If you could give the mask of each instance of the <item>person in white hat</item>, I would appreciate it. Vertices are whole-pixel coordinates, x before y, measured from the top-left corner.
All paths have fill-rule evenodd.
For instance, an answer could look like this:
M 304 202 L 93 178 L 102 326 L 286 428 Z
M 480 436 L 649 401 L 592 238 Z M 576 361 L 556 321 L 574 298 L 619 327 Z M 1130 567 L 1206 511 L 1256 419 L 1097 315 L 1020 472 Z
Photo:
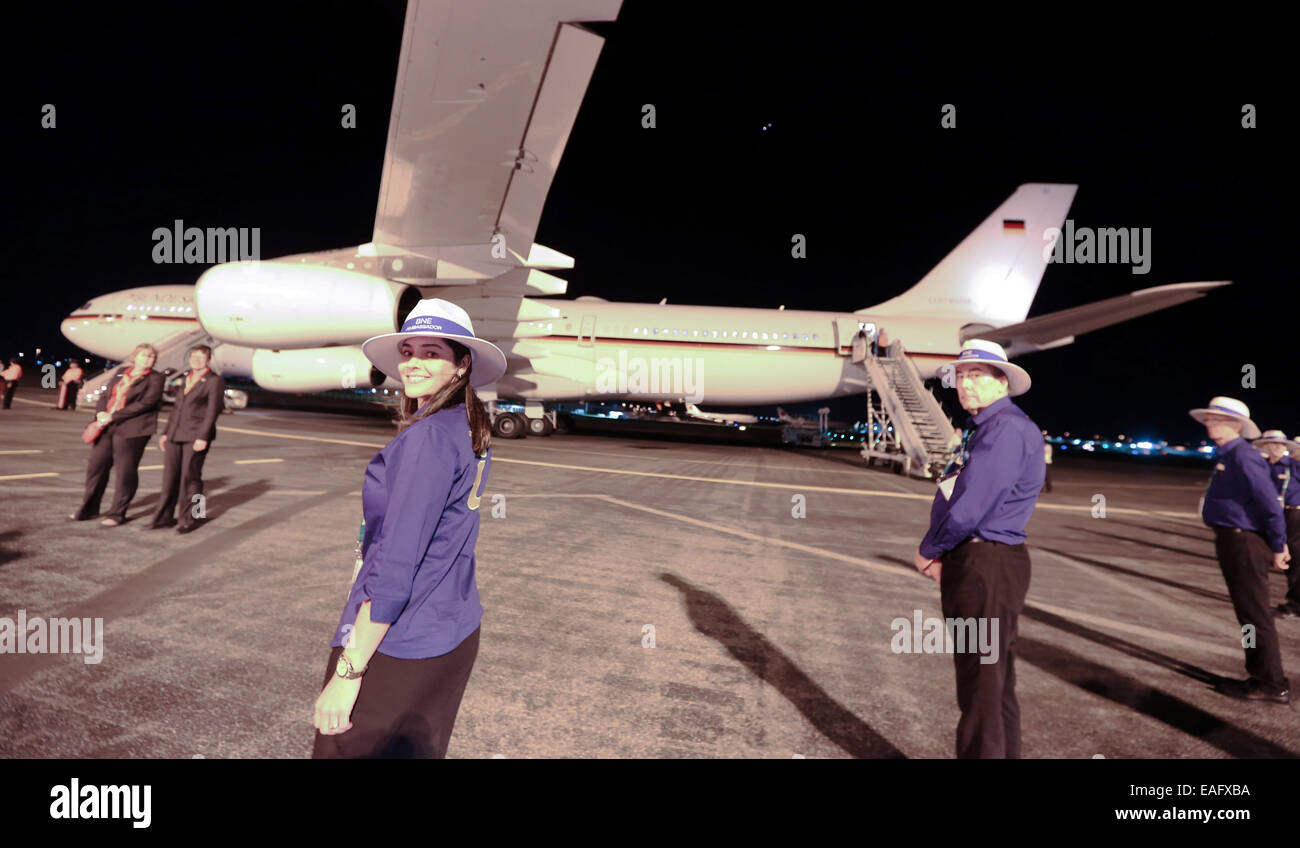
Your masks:
M 323 690 L 316 703 L 314 757 L 443 757 L 476 655 L 482 611 L 476 584 L 474 550 L 479 528 L 478 508 L 490 466 L 490 419 L 473 388 L 495 382 L 506 370 L 505 356 L 495 344 L 475 337 L 470 317 L 459 306 L 441 299 L 425 299 L 418 304 L 397 332 L 372 337 L 362 348 L 375 367 L 404 384 L 396 437 L 368 463 L 363 490 L 364 517 L 353 583 L 332 643 Z
M 932 506 L 930 527 L 915 555 L 915 566 L 921 573 L 940 583 L 942 607 L 946 619 L 981 619 L 996 623 L 997 654 L 991 658 L 971 651 L 954 653 L 960 719 L 956 733 L 957 757 L 1016 758 L 1021 756 L 1019 707 L 1015 692 L 1014 658 L 1019 614 L 1023 609 L 1031 574 L 1025 530 L 1046 477 L 1042 431 L 1009 397 L 1024 394 L 1032 384 L 1026 370 L 1008 361 L 1001 345 L 979 339 L 967 341 L 943 383 L 956 386 L 961 405 L 971 415 L 958 456 L 942 476 Z
M 1288 545 L 1288 550 L 1300 551 L 1300 476 L 1300 462 L 1288 454 L 1300 448 L 1300 443 L 1287 438 L 1282 430 L 1266 430 L 1261 438 L 1253 441 L 1253 446 L 1264 451 L 1269 467 L 1269 471 L 1283 506 Z M 1275 608 L 1275 615 L 1288 619 L 1300 618 L 1300 567 L 1293 566 L 1287 569 L 1288 591 L 1283 602 Z
M 1189 410 L 1189 414 L 1204 426 L 1217 447 L 1217 462 L 1202 501 L 1201 514 L 1204 523 L 1215 530 L 1215 550 L 1243 636 L 1245 662 L 1249 677 L 1244 680 L 1225 680 L 1217 687 L 1223 694 L 1242 699 L 1289 703 L 1289 683 L 1283 671 L 1281 654 L 1268 594 L 1268 570 L 1270 561 L 1279 569 L 1287 570 L 1289 558 L 1283 511 L 1264 459 L 1246 440 L 1261 438 L 1260 430 L 1250 418 L 1249 408 L 1239 400 L 1223 396 L 1213 398 L 1207 407 Z

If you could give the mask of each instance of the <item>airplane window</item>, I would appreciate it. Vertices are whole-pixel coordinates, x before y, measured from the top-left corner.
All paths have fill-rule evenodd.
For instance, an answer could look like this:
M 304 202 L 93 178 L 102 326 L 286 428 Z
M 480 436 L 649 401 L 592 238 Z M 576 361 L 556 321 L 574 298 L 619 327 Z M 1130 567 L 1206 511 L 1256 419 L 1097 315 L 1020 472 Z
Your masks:
M 767 332 L 763 332 L 762 335 L 762 337 L 765 341 L 768 337 L 768 333 Z
M 732 334 L 732 338 L 736 338 L 738 334 L 736 330 L 735 332 L 733 329 L 731 336 Z
M 740 334 L 742 338 L 747 338 L 748 336 L 748 331 L 744 331 Z
M 692 336 L 695 337 L 699 335 L 698 330 L 692 330 Z
M 813 340 L 817 340 L 818 336 L 815 332 L 813 335 Z
M 783 333 L 782 335 L 782 339 L 788 339 L 789 335 L 788 333 Z
M 659 329 L 657 328 L 655 328 L 653 332 L 655 334 L 659 334 Z
M 808 336 L 806 333 L 802 335 L 802 339 L 805 340 L 809 339 L 808 338 Z

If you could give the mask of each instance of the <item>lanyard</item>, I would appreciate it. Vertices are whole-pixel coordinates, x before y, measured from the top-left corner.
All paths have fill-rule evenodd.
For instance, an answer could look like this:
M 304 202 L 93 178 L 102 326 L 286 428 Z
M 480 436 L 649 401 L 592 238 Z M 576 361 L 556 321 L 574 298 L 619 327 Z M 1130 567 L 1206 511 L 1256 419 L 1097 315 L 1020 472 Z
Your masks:
M 968 464 L 970 456 L 968 445 L 977 427 L 973 425 L 963 430 L 960 446 L 953 458 L 946 466 L 941 475 L 941 480 L 962 469 Z

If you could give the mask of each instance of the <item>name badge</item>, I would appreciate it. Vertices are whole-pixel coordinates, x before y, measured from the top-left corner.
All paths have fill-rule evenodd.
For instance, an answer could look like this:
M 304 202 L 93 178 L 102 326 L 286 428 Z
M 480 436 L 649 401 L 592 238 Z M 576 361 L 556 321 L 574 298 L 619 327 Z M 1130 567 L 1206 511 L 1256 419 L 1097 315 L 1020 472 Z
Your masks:
M 960 473 L 959 472 L 943 480 L 939 484 L 939 490 L 944 496 L 946 500 L 950 500 L 958 477 Z

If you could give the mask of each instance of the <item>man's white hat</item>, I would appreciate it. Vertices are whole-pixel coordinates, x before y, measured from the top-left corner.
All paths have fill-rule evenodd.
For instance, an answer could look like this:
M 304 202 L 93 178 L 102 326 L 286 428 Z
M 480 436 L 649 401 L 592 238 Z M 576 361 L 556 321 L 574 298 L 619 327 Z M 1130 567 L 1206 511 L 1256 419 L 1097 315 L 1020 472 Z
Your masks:
M 1266 444 L 1273 443 L 1284 444 L 1288 449 L 1288 451 L 1300 448 L 1300 444 L 1293 440 L 1288 439 L 1283 431 L 1277 429 L 1264 431 L 1261 437 L 1252 442 L 1254 447 L 1259 448 Z
M 389 376 L 400 381 L 401 377 L 398 366 L 402 359 L 399 353 L 399 346 L 404 339 L 434 337 L 452 340 L 466 346 L 471 351 L 472 363 L 470 382 L 474 388 L 495 382 L 504 374 L 507 366 L 504 353 L 492 342 L 475 337 L 471 320 L 465 310 L 453 303 L 439 298 L 422 299 L 406 318 L 399 332 L 381 334 L 366 340 L 362 345 L 363 352 L 376 367 Z
M 1024 394 L 1031 387 L 1031 379 L 1025 369 L 1008 361 L 1003 346 L 991 341 L 982 339 L 970 339 L 965 342 L 957 359 L 952 363 L 954 367 L 961 364 L 985 364 L 1000 370 L 1009 379 L 1009 395 L 1016 396 Z
M 1224 415 L 1241 420 L 1245 423 L 1241 434 L 1246 439 L 1251 440 L 1260 438 L 1261 434 L 1260 430 L 1250 418 L 1249 408 L 1242 402 L 1232 398 L 1220 396 L 1213 398 L 1207 408 L 1189 410 L 1189 414 L 1200 423 L 1205 424 L 1205 416 L 1212 414 Z

